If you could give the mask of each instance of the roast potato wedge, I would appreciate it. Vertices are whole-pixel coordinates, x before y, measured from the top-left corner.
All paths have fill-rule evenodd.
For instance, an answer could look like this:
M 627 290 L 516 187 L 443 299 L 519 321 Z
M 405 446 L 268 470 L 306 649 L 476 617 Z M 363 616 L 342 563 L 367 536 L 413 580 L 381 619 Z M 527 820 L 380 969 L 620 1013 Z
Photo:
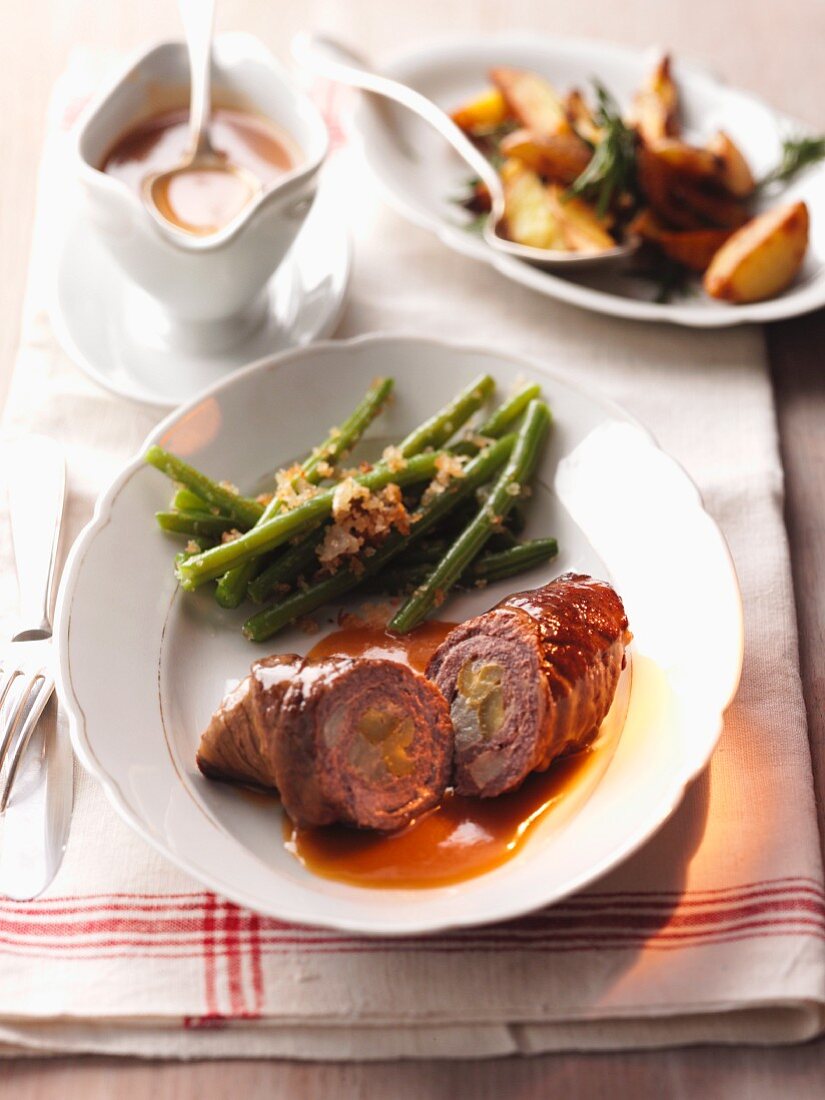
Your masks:
M 598 144 L 602 139 L 604 131 L 596 123 L 590 107 L 581 92 L 577 89 L 572 89 L 564 99 L 564 106 L 568 120 L 575 132 L 594 145 Z
M 549 201 L 567 246 L 570 251 L 593 253 L 613 248 L 616 243 L 612 236 L 607 232 L 606 223 L 598 217 L 594 208 L 582 199 L 574 197 L 570 198 L 566 196 L 563 188 L 556 184 L 549 184 L 547 190 Z
M 643 210 L 629 226 L 629 232 L 658 247 L 663 254 L 693 271 L 701 273 L 706 270 L 715 254 L 731 235 L 731 230 L 710 228 L 686 230 L 671 230 L 661 225 L 650 210 Z
M 504 123 L 508 116 L 508 106 L 499 88 L 493 87 L 486 90 L 481 94 L 452 112 L 451 118 L 462 130 L 470 134 L 488 131 Z
M 674 201 L 695 214 L 701 225 L 730 229 L 737 229 L 749 220 L 749 212 L 743 204 L 732 197 L 702 188 L 685 180 L 676 182 L 671 187 L 671 197 Z
M 747 209 L 739 200 L 704 181 L 687 173 L 678 171 L 660 151 L 661 146 L 655 143 L 651 146 L 642 145 L 637 152 L 637 176 L 640 188 L 653 212 L 667 224 L 677 229 L 699 229 L 705 227 L 733 229 L 743 225 L 748 219 Z M 668 144 L 665 148 L 673 150 Z
M 505 230 L 509 239 L 518 243 L 544 249 L 567 250 L 567 244 L 557 219 L 555 210 L 547 189 L 537 174 L 515 159 L 508 159 L 502 167 L 501 173 L 505 196 Z
M 630 120 L 645 143 L 650 144 L 665 138 L 679 136 L 680 130 L 678 115 L 679 104 L 677 88 L 672 78 L 670 56 L 665 54 L 660 60 L 634 98 Z
M 592 156 L 592 152 L 588 145 L 573 133 L 545 136 L 535 135 L 529 130 L 519 129 L 506 136 L 501 142 L 500 149 L 502 155 L 516 158 L 533 171 L 554 181 L 569 185 L 584 171 Z
M 729 136 L 725 132 L 719 131 L 708 145 L 708 149 L 720 162 L 720 182 L 731 195 L 741 199 L 746 199 L 753 193 L 755 185 L 754 178 L 745 157 Z
M 692 146 L 673 138 L 662 138 L 650 145 L 650 151 L 672 172 L 677 176 L 683 176 L 691 180 L 710 184 L 722 181 L 723 165 L 721 158 L 709 149 Z
M 548 136 L 571 133 L 571 127 L 566 115 L 563 102 L 553 86 L 543 77 L 533 72 L 506 67 L 498 67 L 490 71 L 490 79 L 503 96 L 511 113 L 523 127 L 540 136 Z
M 637 178 L 640 190 L 652 211 L 667 225 L 680 229 L 700 229 L 704 223 L 695 211 L 685 205 L 681 198 L 673 194 L 674 175 L 665 163 L 648 146 L 640 145 L 637 155 Z
M 809 214 L 805 202 L 798 202 L 770 210 L 756 217 L 731 236 L 714 257 L 705 274 L 703 286 L 711 297 L 737 304 L 761 301 L 778 295 L 791 283 L 800 270 L 807 249 L 809 230 Z

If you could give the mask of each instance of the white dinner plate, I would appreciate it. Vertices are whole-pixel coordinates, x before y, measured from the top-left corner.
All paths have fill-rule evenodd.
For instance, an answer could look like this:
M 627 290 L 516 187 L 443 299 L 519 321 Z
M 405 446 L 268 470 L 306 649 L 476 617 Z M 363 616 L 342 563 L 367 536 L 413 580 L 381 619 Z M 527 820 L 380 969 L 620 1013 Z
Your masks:
M 434 889 L 366 889 L 315 876 L 283 848 L 281 810 L 201 777 L 194 763 L 199 735 L 230 680 L 241 677 L 261 652 L 305 650 L 318 639 L 297 631 L 282 634 L 268 647 L 253 647 L 239 632 L 245 612 L 222 612 L 207 591 L 188 596 L 177 589 L 171 566 L 176 544 L 156 528 L 152 514 L 169 500 L 170 484 L 136 455 L 98 501 L 94 516 L 73 549 L 64 576 L 57 615 L 60 696 L 70 715 L 74 749 L 126 822 L 171 860 L 225 897 L 281 919 L 372 934 L 418 933 L 509 918 L 559 899 L 604 873 L 647 839 L 678 805 L 686 785 L 705 765 L 720 733 L 723 711 L 737 687 L 742 655 L 742 612 L 735 572 L 724 540 L 683 470 L 658 448 L 648 432 L 619 408 L 530 362 L 502 353 L 418 338 L 377 335 L 288 352 L 248 367 L 169 416 L 146 440 L 169 448 L 214 476 L 252 489 L 269 470 L 303 452 L 347 412 L 376 375 L 393 371 L 397 397 L 369 433 L 374 439 L 399 438 L 481 371 L 489 371 L 505 392 L 519 377 L 539 380 L 555 418 L 535 488 L 527 533 L 557 535 L 561 550 L 558 559 L 510 583 L 510 589 L 538 585 L 571 568 L 611 580 L 623 597 L 633 633 L 632 659 L 606 725 L 612 753 L 542 821 L 513 860 L 478 878 Z M 498 585 L 450 600 L 448 616 L 456 620 L 484 610 L 510 590 Z
M 656 287 L 616 269 L 584 271 L 575 276 L 551 274 L 489 248 L 480 237 L 464 228 L 470 218 L 454 201 L 465 190 L 468 168 L 441 138 L 408 111 L 382 101 L 378 111 L 374 101 L 362 96 L 355 120 L 361 152 L 389 202 L 409 220 L 432 231 L 450 248 L 493 266 L 505 276 L 532 289 L 574 305 L 613 316 L 671 322 L 696 327 L 716 327 L 781 319 L 810 311 L 825 305 L 825 162 L 811 169 L 778 196 L 768 196 L 768 205 L 805 199 L 811 214 L 810 246 L 801 275 L 783 295 L 764 302 L 738 306 L 709 299 L 698 286 L 687 296 L 668 303 L 655 303 Z M 625 107 L 659 54 L 588 40 L 571 40 L 513 33 L 448 39 L 421 45 L 394 57 L 381 67 L 385 74 L 412 86 L 449 112 L 485 87 L 487 70 L 498 64 L 540 71 L 561 91 L 574 86 L 589 90 L 595 75 Z M 682 100 L 684 127 L 689 140 L 704 141 L 723 128 L 743 150 L 758 179 L 778 162 L 782 136 L 806 131 L 803 125 L 780 115 L 752 95 L 730 88 L 703 70 L 682 62 L 676 55 L 674 69 Z

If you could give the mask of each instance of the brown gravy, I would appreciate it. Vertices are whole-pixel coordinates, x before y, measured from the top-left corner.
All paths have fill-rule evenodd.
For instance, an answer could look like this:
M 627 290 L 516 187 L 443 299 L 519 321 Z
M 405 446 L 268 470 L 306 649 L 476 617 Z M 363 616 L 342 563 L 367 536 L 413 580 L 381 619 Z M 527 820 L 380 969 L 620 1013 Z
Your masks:
M 532 775 L 516 792 L 488 800 L 463 797 L 449 791 L 442 804 L 396 834 L 384 835 L 337 826 L 318 828 L 296 828 L 287 818 L 284 829 L 285 845 L 311 872 L 361 886 L 377 888 L 421 888 L 442 886 L 473 878 L 506 862 L 518 852 L 542 817 L 555 806 L 586 772 L 598 750 L 589 749 L 558 761 L 546 772 Z M 402 638 L 368 626 L 339 630 L 325 637 L 310 651 L 310 657 L 326 657 L 334 654 L 384 658 L 406 663 L 419 672 L 454 624 L 430 621 Z
M 235 109 L 215 107 L 211 115 L 210 138 L 214 148 L 226 158 L 227 170 L 213 169 L 184 171 L 176 174 L 156 198 L 157 205 L 164 217 L 181 229 L 199 235 L 214 233 L 230 222 L 248 202 L 252 192 L 247 181 L 230 170 L 236 167 L 243 170 L 267 189 L 297 163 L 300 155 L 293 141 L 264 117 Z M 147 177 L 173 169 L 184 157 L 188 144 L 188 109 L 182 108 L 162 112 L 147 119 L 120 137 L 102 161 L 101 170 L 121 180 L 140 195 Z

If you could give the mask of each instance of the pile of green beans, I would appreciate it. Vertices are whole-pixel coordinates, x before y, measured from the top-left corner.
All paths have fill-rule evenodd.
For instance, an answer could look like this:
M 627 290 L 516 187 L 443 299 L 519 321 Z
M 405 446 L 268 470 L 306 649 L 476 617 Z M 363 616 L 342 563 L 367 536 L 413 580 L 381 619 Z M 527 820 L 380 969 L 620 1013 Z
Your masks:
M 406 491 L 410 518 L 409 531 L 393 530 L 356 561 L 350 560 L 330 574 L 322 574 L 317 554 L 329 525 L 342 459 L 354 449 L 393 393 L 393 379 L 377 378 L 349 416 L 294 468 L 293 488 L 313 487 L 291 508 L 276 493 L 265 503 L 245 496 L 157 446 L 150 447 L 144 459 L 177 484 L 169 508 L 155 514 L 161 531 L 187 538 L 186 547 L 174 557 L 177 581 L 189 591 L 211 584 L 218 604 L 231 610 L 250 600 L 261 607 L 244 622 L 243 631 L 251 641 L 265 641 L 289 624 L 354 591 L 406 596 L 388 627 L 399 634 L 413 629 L 456 588 L 480 586 L 507 578 L 547 562 L 559 551 L 552 537 L 519 541 L 514 532 L 521 530 L 529 488 L 552 418 L 536 384 L 525 385 L 473 428 L 466 427 L 495 391 L 492 377 L 481 374 L 452 400 L 402 439 L 394 450 L 401 461 L 381 460 L 353 475 L 355 482 L 375 491 L 394 483 Z M 426 492 L 447 457 L 464 463 L 460 474 Z

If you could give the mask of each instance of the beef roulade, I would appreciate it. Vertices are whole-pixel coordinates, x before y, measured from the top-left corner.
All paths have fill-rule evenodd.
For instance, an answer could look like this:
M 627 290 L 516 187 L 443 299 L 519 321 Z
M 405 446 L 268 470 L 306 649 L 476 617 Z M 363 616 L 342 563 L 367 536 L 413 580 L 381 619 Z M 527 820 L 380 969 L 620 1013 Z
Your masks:
M 610 707 L 625 660 L 624 651 L 630 639 L 623 604 L 612 586 L 583 575 L 567 574 L 538 589 L 511 595 L 486 613 L 460 625 L 449 634 L 431 659 L 427 672 L 449 704 L 455 735 L 454 784 L 459 794 L 492 797 L 518 787 L 531 771 L 546 769 L 554 758 L 584 746 L 594 736 Z
M 332 657 L 322 661 L 304 660 L 292 654 L 254 662 L 249 675 L 225 697 L 202 737 L 197 756 L 198 765 L 205 776 L 278 789 L 285 809 L 295 824 L 309 826 L 338 822 L 385 831 L 402 828 L 415 816 L 437 804 L 444 794 L 451 770 L 452 736 L 449 711 L 441 694 L 428 680 L 402 665 L 390 661 Z
M 280 726 L 270 746 L 282 802 L 293 821 L 300 825 L 321 825 L 337 821 L 383 831 L 397 830 L 442 799 L 449 779 L 452 753 L 452 733 L 449 711 L 439 691 L 425 679 L 405 666 L 391 661 L 332 657 L 320 662 L 304 662 L 295 683 L 285 697 Z

